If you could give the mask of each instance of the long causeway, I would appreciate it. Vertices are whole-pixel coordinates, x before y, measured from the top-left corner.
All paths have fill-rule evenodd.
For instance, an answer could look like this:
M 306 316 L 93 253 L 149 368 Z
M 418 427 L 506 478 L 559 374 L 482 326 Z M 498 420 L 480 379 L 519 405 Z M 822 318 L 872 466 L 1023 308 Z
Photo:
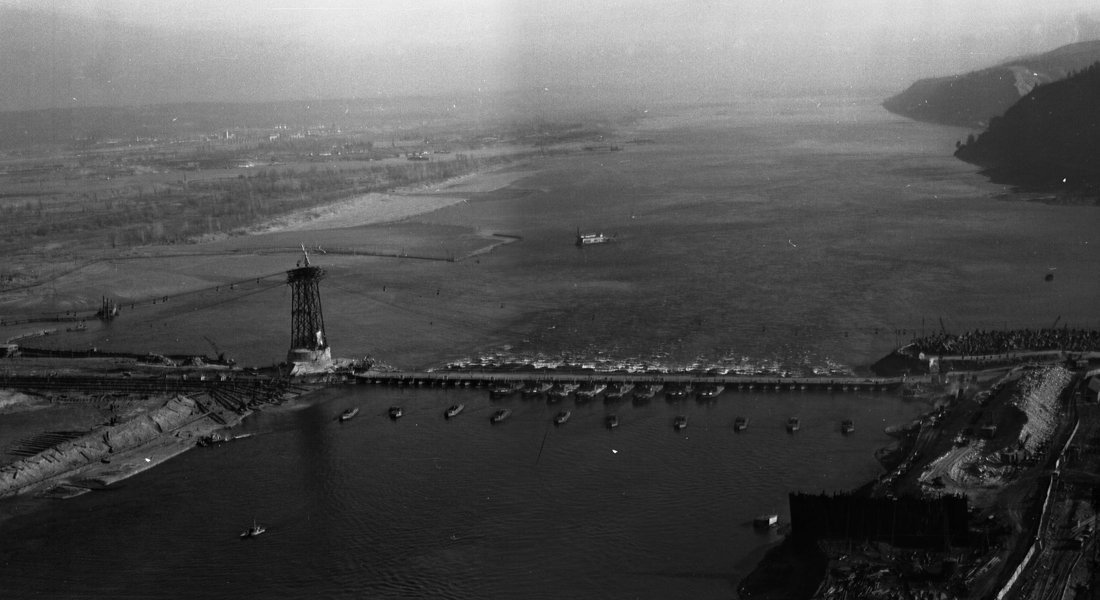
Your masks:
M 662 373 L 600 373 L 449 371 L 367 371 L 354 375 L 359 382 L 371 384 L 440 387 L 479 387 L 540 382 L 587 384 L 604 383 L 658 384 L 723 385 L 727 390 L 762 391 L 788 391 L 805 390 L 828 391 L 884 391 L 903 384 L 908 379 L 901 377 L 886 378 L 878 377 L 831 377 L 825 376 L 803 377 L 674 374 Z

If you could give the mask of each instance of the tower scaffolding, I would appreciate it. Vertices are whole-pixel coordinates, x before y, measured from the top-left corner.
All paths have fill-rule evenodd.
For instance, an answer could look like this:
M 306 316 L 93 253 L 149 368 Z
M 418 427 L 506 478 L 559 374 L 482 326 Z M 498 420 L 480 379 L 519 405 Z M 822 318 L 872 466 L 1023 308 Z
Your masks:
M 287 271 L 287 283 L 292 289 L 291 322 L 291 345 L 286 361 L 299 371 L 303 365 L 318 367 L 328 366 L 331 362 L 331 352 L 325 331 L 319 287 L 319 283 L 325 276 L 324 269 L 310 264 L 308 253 L 302 245 L 303 257 L 295 269 Z

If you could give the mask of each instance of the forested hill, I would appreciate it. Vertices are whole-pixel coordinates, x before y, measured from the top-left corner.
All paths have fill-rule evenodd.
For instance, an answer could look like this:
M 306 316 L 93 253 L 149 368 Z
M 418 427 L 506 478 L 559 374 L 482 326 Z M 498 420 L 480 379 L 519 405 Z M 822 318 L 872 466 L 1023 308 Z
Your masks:
M 1016 59 L 997 66 L 960 75 L 920 80 L 911 85 L 907 90 L 884 101 L 883 106 L 891 112 L 916 120 L 941 124 L 984 129 L 992 117 L 1002 114 L 1011 106 L 1037 86 L 1057 81 L 1100 60 L 1100 40 L 1067 45 L 1043 54 Z
M 987 131 L 959 146 L 954 154 L 957 158 L 980 166 L 995 181 L 1054 190 L 1100 189 L 1100 61 L 1069 78 L 1036 88 L 1005 112 L 1004 116 L 992 119 Z

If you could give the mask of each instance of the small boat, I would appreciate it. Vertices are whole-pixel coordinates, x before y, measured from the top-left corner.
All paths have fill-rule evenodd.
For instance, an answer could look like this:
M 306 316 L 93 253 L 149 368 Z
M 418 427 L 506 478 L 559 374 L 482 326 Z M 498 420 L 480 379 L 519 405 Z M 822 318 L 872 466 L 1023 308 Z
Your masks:
M 652 399 L 659 392 L 663 389 L 663 384 L 643 384 L 635 387 L 633 391 L 633 399 L 636 404 L 644 403 Z
M 854 421 L 851 419 L 845 419 L 841 425 L 841 432 L 846 435 L 849 434 L 854 433 L 855 429 L 854 425 Z
M 619 427 L 619 418 L 615 415 L 609 415 L 605 417 L 605 424 L 608 429 L 613 429 Z
M 735 431 L 742 431 L 747 429 L 747 424 L 748 422 L 746 418 L 741 416 L 735 418 L 733 427 Z
M 462 412 L 465 408 L 464 404 L 456 404 L 451 406 L 445 411 L 444 416 L 448 419 L 456 416 Z
M 555 417 L 553 422 L 557 425 L 561 425 L 568 421 L 571 416 L 571 411 L 567 410 L 561 410 Z
M 254 521 L 253 525 L 249 528 L 245 530 L 241 533 L 239 537 L 243 539 L 246 539 L 258 536 L 265 532 L 267 530 L 263 526 L 259 525 Z
M 569 396 L 579 386 L 574 383 L 556 383 L 547 393 L 548 402 L 557 402 Z
M 354 417 L 358 414 L 360 409 L 358 407 L 354 407 L 346 410 L 338 417 L 341 422 L 349 420 Z
M 608 386 L 604 398 L 605 402 L 613 402 L 622 400 L 629 393 L 633 390 L 635 386 L 629 383 L 615 383 Z
M 506 383 L 493 386 L 490 390 L 490 397 L 495 399 L 498 398 L 502 398 L 522 390 L 522 385 L 517 383 Z
M 687 426 L 687 420 L 685 416 L 680 415 L 675 417 L 673 424 L 674 429 L 681 430 Z
M 576 246 L 581 247 L 592 245 L 608 243 L 615 241 L 615 235 L 606 235 L 601 232 L 595 233 L 581 233 L 578 228 L 576 240 Z
M 759 529 L 768 529 L 778 526 L 778 515 L 772 514 L 767 515 L 761 515 L 756 517 L 753 522 L 754 526 Z
M 206 447 L 222 443 L 229 440 L 228 439 L 216 433 L 199 438 L 197 445 L 200 447 Z
M 715 384 L 710 384 L 701 387 L 697 393 L 697 399 L 702 400 L 708 400 L 717 398 L 725 389 L 725 385 Z
M 665 392 L 666 398 L 671 401 L 680 400 L 685 398 L 692 392 L 692 386 L 689 384 L 673 384 L 666 388 Z
M 586 385 L 576 390 L 575 394 L 576 402 L 581 403 L 589 401 L 593 399 L 605 390 L 607 386 L 601 383 L 592 384 Z
M 388 409 L 388 414 L 390 418 L 395 420 L 401 418 L 403 415 L 403 409 L 398 406 L 393 406 Z
M 493 413 L 490 419 L 491 423 L 499 423 L 505 420 L 510 416 L 512 411 L 509 409 L 499 409 Z
M 551 383 L 545 382 L 533 382 L 522 388 L 521 393 L 522 397 L 527 398 L 534 398 L 549 391 L 553 387 Z
M 800 428 L 800 422 L 798 417 L 792 417 L 788 419 L 786 426 L 787 430 L 792 433 L 797 432 Z

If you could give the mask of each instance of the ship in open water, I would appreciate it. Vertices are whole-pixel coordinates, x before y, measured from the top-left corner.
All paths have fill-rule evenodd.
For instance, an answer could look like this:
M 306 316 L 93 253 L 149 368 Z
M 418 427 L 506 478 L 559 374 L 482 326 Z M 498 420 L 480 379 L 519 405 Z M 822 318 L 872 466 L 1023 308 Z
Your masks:
M 593 233 L 583 233 L 578 229 L 575 243 L 577 247 L 583 247 L 591 245 L 603 244 L 612 242 L 616 239 L 614 235 L 605 234 L 601 232 Z

